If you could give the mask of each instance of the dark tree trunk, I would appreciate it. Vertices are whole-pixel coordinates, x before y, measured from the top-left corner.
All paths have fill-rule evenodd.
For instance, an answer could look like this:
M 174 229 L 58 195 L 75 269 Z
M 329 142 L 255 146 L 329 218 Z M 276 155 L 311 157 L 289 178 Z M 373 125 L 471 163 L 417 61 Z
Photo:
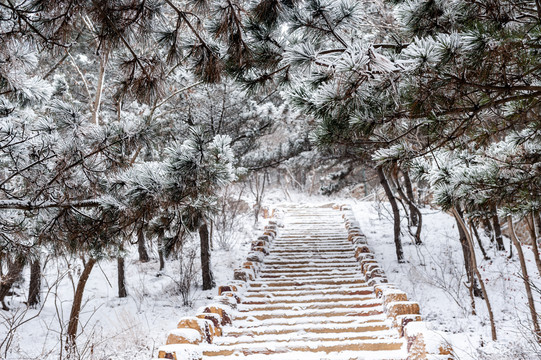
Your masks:
M 541 237 L 541 212 L 539 211 L 535 211 L 534 214 L 535 222 L 536 226 L 537 234 L 540 234 Z
M 403 250 L 402 248 L 400 232 L 400 214 L 397 202 L 395 197 L 391 189 L 381 166 L 379 166 L 376 168 L 380 182 L 384 190 L 392 208 L 393 213 L 394 225 L 394 236 L 395 248 L 398 262 L 403 264 L 404 260 Z
M 138 248 L 139 258 L 140 262 L 148 262 L 150 259 L 147 251 L 143 229 L 142 225 L 138 231 L 137 235 L 138 239 Z
M 469 285 L 471 288 L 475 297 L 482 297 L 482 292 L 477 283 L 472 262 L 472 251 L 475 250 L 470 248 L 467 236 L 462 226 L 461 221 L 464 222 L 464 218 L 462 210 L 456 206 L 457 214 L 460 218 L 456 218 L 457 227 L 459 232 L 459 238 L 461 246 L 463 253 L 465 269 Z
M 22 255 L 17 255 L 13 262 L 9 263 L 8 272 L 2 278 L 0 284 L 0 301 L 2 305 L 2 310 L 10 310 L 5 303 L 5 298 L 9 292 L 12 286 L 22 273 L 26 261 L 26 257 Z
M 465 224 L 463 220 L 463 215 L 459 213 L 455 207 L 452 211 L 458 223 L 459 227 L 461 227 L 468 243 L 469 249 L 472 251 L 470 252 L 471 258 L 471 264 L 478 279 L 481 286 L 481 291 L 486 304 L 491 326 L 492 340 L 495 341 L 497 340 L 497 335 L 495 322 L 491 304 L 489 300 L 488 294 L 484 283 L 481 275 L 478 268 L 474 248 L 473 242 L 470 234 L 467 230 Z
M 539 250 L 537 242 L 537 236 L 535 228 L 535 222 L 534 215 L 535 214 L 531 213 L 530 214 L 526 219 L 532 243 L 532 250 L 539 276 L 541 276 L 541 260 L 539 252 Z
M 38 258 L 31 262 L 31 268 L 29 288 L 28 301 L 28 306 L 34 306 L 40 303 L 41 278 L 41 263 L 39 258 Z
M 68 327 L 67 334 L 66 351 L 67 349 L 68 355 L 72 354 L 76 347 L 76 340 L 80 314 L 83 296 L 85 287 L 88 279 L 93 268 L 97 261 L 96 259 L 90 258 L 86 263 L 83 271 L 79 279 L 74 296 L 73 303 L 71 310 Z
M 487 254 L 485 250 L 480 237 L 476 226 L 474 225 L 476 224 L 471 224 L 473 230 L 474 236 L 475 236 L 479 246 L 484 258 L 484 260 L 489 260 L 490 258 Z
M 482 219 L 484 227 L 484 231 L 485 235 L 489 238 L 491 243 L 495 242 L 494 241 L 494 231 L 491 223 L 489 219 L 488 218 L 484 218 Z
M 201 253 L 201 266 L 202 270 L 203 290 L 207 290 L 212 289 L 215 285 L 214 279 L 211 268 L 211 262 L 210 245 L 208 225 L 205 221 L 203 224 L 199 226 L 199 230 Z
M 402 173 L 404 178 L 404 183 L 406 191 L 406 194 L 409 200 L 410 216 L 410 221 L 412 226 L 417 226 L 420 212 L 415 205 L 415 200 L 411 180 L 408 171 L 402 169 Z
M 159 263 L 159 271 L 160 271 L 164 270 L 165 266 L 165 256 L 164 251 L 165 253 L 163 240 L 164 236 L 164 231 L 160 229 L 157 240 L 158 245 Z
M 492 220 L 495 237 L 495 240 L 497 245 L 497 249 L 501 251 L 505 251 L 502 234 L 500 222 L 497 213 L 497 208 L 493 206 L 492 213 Z
M 127 297 L 127 293 L 125 279 L 125 261 L 124 257 L 120 256 L 118 257 L 117 258 L 117 263 L 118 285 L 118 294 L 119 298 L 122 298 Z
M 422 245 L 421 235 L 422 227 L 422 215 L 420 211 L 409 196 L 405 195 L 403 191 L 397 178 L 396 181 L 396 188 L 401 198 L 402 198 L 408 203 L 410 211 L 410 224 L 411 226 L 416 226 L 416 231 L 413 235 L 415 240 L 415 245 Z M 411 215 L 415 212 L 415 216 Z M 413 223 L 415 220 L 415 225 Z M 411 187 L 411 182 L 410 185 Z M 410 231 L 411 233 L 411 228 Z
M 214 233 L 214 223 L 211 219 L 210 224 L 210 231 L 209 238 L 210 250 L 213 251 L 214 251 L 214 243 L 213 239 Z

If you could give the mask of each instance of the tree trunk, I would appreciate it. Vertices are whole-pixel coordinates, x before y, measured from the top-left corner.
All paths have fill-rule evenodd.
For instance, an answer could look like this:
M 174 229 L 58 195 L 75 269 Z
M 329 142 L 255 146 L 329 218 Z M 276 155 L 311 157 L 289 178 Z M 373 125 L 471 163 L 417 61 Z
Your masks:
M 144 263 L 149 261 L 150 259 L 147 251 L 143 229 L 142 225 L 139 229 L 137 234 L 138 238 L 138 245 L 139 261 Z
M 488 218 L 484 218 L 482 219 L 484 227 L 484 231 L 485 235 L 489 238 L 491 243 L 495 242 L 494 241 L 494 233 L 492 225 L 489 219 Z
M 392 208 L 393 213 L 394 225 L 394 240 L 397 259 L 399 263 L 403 263 L 404 261 L 403 249 L 402 248 L 400 232 L 400 214 L 397 202 L 395 197 L 391 189 L 381 166 L 379 166 L 376 168 L 380 182 L 384 190 Z
M 82 302 L 85 287 L 88 279 L 93 268 L 97 261 L 96 259 L 90 258 L 84 266 L 84 269 L 79 279 L 76 290 L 75 292 L 68 325 L 67 336 L 66 349 L 68 353 L 68 357 L 75 350 L 77 333 Z
M 406 191 L 407 198 L 409 199 L 408 203 L 410 208 L 410 220 L 412 226 L 417 226 L 420 213 L 419 209 L 416 207 L 411 180 L 408 171 L 401 169 L 404 179 L 404 183 Z
M 7 274 L 0 279 L 0 301 L 2 305 L 2 310 L 10 310 L 5 303 L 5 298 L 9 292 L 12 286 L 22 273 L 26 261 L 26 257 L 20 254 L 15 257 L 14 261 L 9 264 L 8 270 Z
M 459 232 L 459 238 L 461 245 L 463 253 L 465 269 L 467 276 L 468 282 L 472 292 L 475 297 L 482 297 L 482 293 L 477 284 L 475 277 L 474 270 L 472 262 L 472 253 L 474 249 L 469 247 L 469 243 L 467 237 L 467 233 L 460 224 L 465 221 L 463 219 L 463 214 L 462 210 L 458 206 L 454 209 L 456 212 L 455 219 L 457 223 L 457 227 Z
M 473 243 L 470 233 L 468 232 L 464 222 L 462 219 L 462 215 L 456 210 L 458 209 L 452 208 L 453 212 L 457 221 L 465 234 L 469 247 L 471 250 L 471 262 L 474 269 L 477 277 L 481 285 L 481 289 L 484 297 L 487 308 L 491 325 L 492 340 L 495 341 L 497 340 L 497 336 L 496 329 L 493 312 L 491 306 L 486 288 L 481 275 L 478 269 Z
M 119 298 L 122 298 L 127 297 L 127 293 L 125 279 L 125 261 L 124 257 L 120 256 L 118 257 L 117 258 L 117 263 L 118 285 L 118 294 Z
M 98 82 L 94 101 L 93 108 L 93 115 L 92 113 L 93 118 L 92 122 L 97 125 L 99 125 L 99 114 L 104 83 L 105 77 L 106 68 L 108 60 L 108 52 L 106 52 L 102 59 L 100 59 L 99 67 Z
M 164 236 L 164 231 L 160 229 L 157 240 L 158 245 L 159 263 L 159 271 L 163 271 L 165 267 L 165 263 L 164 246 L 163 240 Z
M 535 211 L 534 214 L 535 222 L 536 226 L 537 234 L 540 234 L 541 237 L 541 212 L 539 211 Z
M 528 227 L 532 241 L 532 250 L 534 257 L 538 273 L 541 277 L 541 260 L 538 247 L 537 240 L 537 236 L 535 228 L 535 221 L 533 213 L 530 214 L 530 215 L 526 217 L 526 219 Z
M 485 260 L 490 260 L 490 256 L 489 258 L 485 250 L 478 232 L 477 228 L 474 223 L 469 222 L 478 243 L 480 249 L 482 253 Z
M 509 229 L 510 236 L 512 241 L 516 247 L 521 266 L 522 276 L 527 296 L 530 313 L 532 320 L 534 332 L 536 336 L 537 341 L 541 343 L 541 331 L 538 320 L 531 288 L 529 277 L 525 260 L 521 245 L 515 233 L 511 216 L 508 216 L 507 218 Z
M 202 270 L 203 290 L 207 290 L 212 289 L 215 285 L 213 274 L 211 268 L 211 261 L 210 246 L 208 226 L 206 222 L 203 222 L 199 229 L 200 242 L 201 252 L 201 266 Z
M 33 261 L 32 260 L 31 266 L 30 281 L 29 285 L 28 304 L 30 306 L 34 306 L 39 304 L 40 300 L 41 278 L 41 263 L 39 257 Z
M 497 249 L 501 251 L 505 251 L 500 223 L 497 213 L 497 208 L 494 206 L 492 209 L 492 219 L 494 232 L 495 236 L 495 240 L 497 245 Z
M 416 226 L 416 231 L 413 235 L 415 240 L 415 245 L 422 245 L 421 235 L 422 227 L 422 215 L 420 211 L 417 207 L 413 202 L 412 199 L 405 195 L 397 179 L 396 178 L 397 183 L 396 184 L 397 192 L 398 190 L 400 196 L 408 203 L 410 211 L 410 224 L 411 226 Z M 411 215 L 415 212 L 415 216 Z M 413 224 L 414 220 L 416 225 Z M 411 182 L 410 185 L 411 188 Z

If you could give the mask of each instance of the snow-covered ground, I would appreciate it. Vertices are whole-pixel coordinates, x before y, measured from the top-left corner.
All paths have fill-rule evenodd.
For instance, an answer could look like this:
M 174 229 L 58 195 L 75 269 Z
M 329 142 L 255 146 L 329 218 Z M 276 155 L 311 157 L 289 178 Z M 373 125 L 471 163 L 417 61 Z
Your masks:
M 193 314 L 197 308 L 206 304 L 217 294 L 217 289 L 202 291 L 200 286 L 193 288 L 187 299 L 192 304 L 184 307 L 182 294 L 178 291 L 180 275 L 180 260 L 167 260 L 165 271 L 158 273 L 159 266 L 156 253 L 149 263 L 138 262 L 136 249 L 126 260 L 126 280 L 128 297 L 122 299 L 118 297 L 116 260 L 102 260 L 93 269 L 85 290 L 81 319 L 84 330 L 77 342 L 82 359 L 149 359 L 157 356 L 157 348 L 164 344 L 169 330 L 175 328 L 180 317 Z M 10 298 L 11 312 L 0 311 L 0 342 L 8 336 L 7 331 L 11 322 L 21 322 L 20 314 L 29 320 L 16 329 L 7 359 L 58 359 L 63 345 L 60 341 L 66 339 L 62 332 L 66 331 L 75 287 L 83 265 L 79 260 L 76 267 L 68 271 L 64 260 L 48 263 L 42 297 L 47 297 L 42 309 L 31 309 L 24 313 L 26 307 L 23 303 L 27 292 L 29 273 L 27 268 L 24 275 L 25 280 L 16 292 L 22 295 Z M 223 284 L 233 277 L 233 271 L 246 256 L 252 237 L 260 231 L 253 227 L 251 218 L 245 221 L 244 231 L 238 232 L 231 242 L 230 250 L 217 249 L 212 253 L 213 269 L 217 284 Z M 200 283 L 200 272 L 196 272 L 194 282 Z M 195 246 L 198 239 L 194 238 L 190 245 Z M 199 254 L 196 248 L 196 259 Z M 2 352 L 0 359 L 5 358 Z M 60 277 L 60 281 L 53 283 Z
M 485 301 L 478 298 L 476 302 L 477 315 L 472 315 L 470 297 L 465 286 L 466 278 L 463 262 L 463 257 L 455 221 L 453 217 L 436 209 L 423 208 L 423 230 L 422 235 L 423 245 L 415 246 L 407 231 L 403 231 L 403 246 L 407 263 L 399 264 L 396 260 L 393 237 L 393 228 L 389 209 L 385 205 L 372 202 L 350 202 L 367 238 L 368 242 L 391 282 L 397 284 L 414 301 L 419 302 L 423 318 L 434 330 L 447 332 L 445 338 L 451 343 L 456 353 L 456 357 L 461 360 L 478 359 L 541 359 L 541 346 L 533 341 L 532 329 L 524 286 L 520 270 L 520 265 L 515 249 L 513 259 L 508 258 L 509 252 L 501 252 L 491 245 L 487 237 L 482 238 L 490 260 L 484 260 L 479 249 L 476 249 L 479 268 L 485 283 L 496 321 L 498 341 L 492 342 L 489 318 Z M 537 288 L 541 290 L 541 281 L 535 265 L 531 249 L 525 245 L 523 250 L 527 260 L 530 278 L 537 284 Z M 541 292 L 535 292 L 537 314 L 541 312 Z M 506 249 L 509 250 L 509 240 L 505 240 Z
M 414 246 L 406 230 L 402 237 L 407 264 L 398 264 L 395 257 L 390 213 L 384 204 L 372 202 L 362 202 L 349 198 L 337 199 L 276 191 L 268 194 L 265 203 L 272 207 L 284 203 L 303 203 L 317 205 L 334 202 L 351 204 L 372 248 L 390 280 L 406 292 L 411 299 L 420 303 L 422 316 L 434 330 L 446 332 L 445 338 L 453 345 L 458 359 L 535 359 L 540 357 L 541 348 L 532 341 L 527 302 L 517 257 L 508 260 L 508 253 L 501 253 L 492 248 L 487 238 L 482 238 L 492 260 L 483 260 L 481 254 L 476 255 L 485 281 L 496 319 L 499 341 L 491 342 L 490 325 L 484 301 L 478 298 L 476 303 L 477 315 L 471 315 L 471 305 L 464 283 L 463 259 L 455 223 L 452 217 L 435 209 L 423 208 L 423 246 Z M 192 302 L 191 306 L 184 306 L 178 288 L 180 260 L 168 260 L 165 272 L 158 274 L 157 259 L 145 264 L 139 263 L 135 252 L 126 261 L 126 271 L 129 296 L 123 300 L 117 297 L 116 274 L 116 261 L 102 261 L 93 270 L 86 289 L 82 318 L 84 331 L 78 341 L 84 359 L 147 359 L 157 355 L 157 348 L 164 343 L 168 330 L 176 327 L 177 320 L 209 302 L 216 293 L 216 289 L 209 291 L 193 290 L 189 298 Z M 47 264 L 46 284 L 42 288 L 50 291 L 39 316 L 32 318 L 39 310 L 32 309 L 24 313 L 23 296 L 11 298 L 12 312 L 0 311 L 0 341 L 6 338 L 10 321 L 17 321 L 17 316 L 23 315 L 28 321 L 16 329 L 7 359 L 49 359 L 58 358 L 69 313 L 74 290 L 80 268 L 73 268 L 69 273 L 63 260 Z M 252 227 L 252 217 L 242 217 L 243 226 L 232 242 L 230 250 L 216 249 L 213 253 L 213 266 L 217 284 L 224 284 L 233 277 L 233 270 L 245 258 L 250 242 L 259 232 L 264 222 L 257 228 Z M 530 250 L 525 247 L 530 273 L 540 289 L 541 283 Z M 541 294 L 536 293 L 537 309 L 541 309 Z M 28 283 L 27 279 L 18 292 L 24 295 Z M 53 284 L 60 273 L 62 281 Z

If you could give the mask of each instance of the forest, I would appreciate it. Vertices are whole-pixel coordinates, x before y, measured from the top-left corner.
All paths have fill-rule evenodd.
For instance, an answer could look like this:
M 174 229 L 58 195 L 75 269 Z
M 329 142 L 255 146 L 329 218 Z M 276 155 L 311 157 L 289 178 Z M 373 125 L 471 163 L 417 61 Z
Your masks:
M 452 259 L 456 284 L 442 278 L 440 297 L 451 296 L 465 314 L 482 314 L 479 327 L 485 332 L 479 343 L 490 343 L 493 349 L 456 359 L 536 359 L 541 350 L 541 0 L 0 0 L 0 345 L 0 359 L 94 359 L 153 358 L 160 341 L 150 344 L 131 312 L 142 315 L 151 304 L 144 297 L 174 298 L 175 316 L 188 311 L 229 276 L 249 247 L 248 240 L 260 233 L 271 209 L 280 202 L 352 202 L 368 237 L 388 236 L 389 242 L 381 248 L 386 264 L 403 273 L 393 281 L 415 285 L 403 272 L 416 264 L 410 257 L 427 249 L 441 252 L 430 256 Z M 132 337 L 117 340 L 138 345 L 130 350 L 103 351 L 93 319 L 105 319 L 101 307 L 117 309 Z M 501 308 L 506 287 L 488 280 L 495 269 L 497 265 L 502 279 L 512 277 L 523 303 L 515 308 L 522 332 L 510 335 L 503 324 Z M 453 238 L 453 256 L 444 254 L 444 240 L 434 235 L 439 223 Z M 98 273 L 107 295 L 85 288 Z M 517 339 L 527 343 L 521 348 L 501 349 Z M 464 333 L 463 326 L 445 325 L 446 331 Z M 502 264 L 513 265 L 513 273 L 506 273 Z M 170 316 L 162 309 L 160 322 Z

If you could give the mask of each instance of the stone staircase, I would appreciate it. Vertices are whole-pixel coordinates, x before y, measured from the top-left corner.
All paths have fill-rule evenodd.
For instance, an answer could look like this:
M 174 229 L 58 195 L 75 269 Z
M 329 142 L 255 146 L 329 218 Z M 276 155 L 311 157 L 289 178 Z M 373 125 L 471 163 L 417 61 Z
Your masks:
M 441 347 L 432 355 L 428 352 L 422 333 L 423 327 L 407 325 L 420 320 L 418 304 L 407 301 L 406 294 L 389 284 L 366 245 L 365 237 L 347 207 L 342 207 L 343 212 L 331 207 L 312 208 L 292 207 L 283 209 L 281 229 L 274 221 L 267 227 L 264 235 L 252 243 L 252 251 L 243 267 L 235 272 L 236 282 L 220 287 L 217 303 L 200 310 L 196 317 L 181 319 L 179 327 L 169 334 L 167 345 L 161 348 L 159 357 L 179 360 L 212 359 L 278 359 L 282 360 L 327 359 L 403 359 L 450 358 L 448 349 Z M 410 334 L 405 333 L 411 327 Z

